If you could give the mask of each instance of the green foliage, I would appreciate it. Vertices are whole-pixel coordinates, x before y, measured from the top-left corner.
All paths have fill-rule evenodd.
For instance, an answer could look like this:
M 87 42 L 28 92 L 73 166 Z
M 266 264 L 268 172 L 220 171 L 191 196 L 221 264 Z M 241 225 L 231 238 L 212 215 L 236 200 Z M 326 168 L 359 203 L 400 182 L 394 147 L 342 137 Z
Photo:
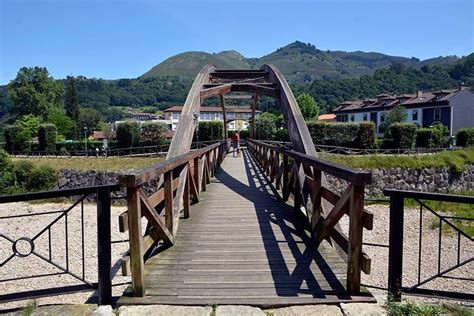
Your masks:
M 58 173 L 52 167 L 48 166 L 38 166 L 33 169 L 27 178 L 25 185 L 25 189 L 28 191 L 43 191 L 52 189 L 57 183 L 58 179 Z
M 198 140 L 201 141 L 209 141 L 222 140 L 224 137 L 224 125 L 223 121 L 200 121 L 197 128 L 198 130 Z
M 140 141 L 143 142 L 148 142 L 159 145 L 159 144 L 163 144 L 166 140 L 166 132 L 168 129 L 167 125 L 163 123 L 146 123 L 141 126 Z
M 125 122 L 117 125 L 116 135 L 117 143 L 118 148 L 125 148 L 135 146 L 139 143 L 140 137 L 140 126 L 138 122 Z
M 276 130 L 276 128 L 277 116 L 273 114 L 266 112 L 264 112 L 259 115 L 255 125 L 256 131 L 256 139 L 267 140 L 272 140 L 274 137 Z
M 75 122 L 69 116 L 65 115 L 63 110 L 59 109 L 54 109 L 49 113 L 46 121 L 55 125 L 57 129 L 58 134 L 66 137 L 67 138 L 77 138 L 80 136 L 80 132 L 77 127 Z
M 470 127 L 472 128 L 463 128 L 458 131 L 456 135 L 456 145 L 459 146 L 465 147 L 474 146 L 474 127 Z
M 21 161 L 16 162 L 13 169 L 16 184 L 20 186 L 28 181 L 28 179 L 35 166 L 31 161 L 23 160 L 19 160 Z
M 430 128 L 431 130 L 431 143 L 433 147 L 441 148 L 446 146 L 449 145 L 450 141 L 449 136 L 449 128 L 441 123 L 436 123 Z
M 426 148 L 431 147 L 431 129 L 427 128 L 420 128 L 418 129 L 417 129 L 415 133 L 416 133 L 415 137 L 416 143 L 415 147 Z
M 366 155 L 362 156 L 348 155 L 338 155 L 323 153 L 321 153 L 321 158 L 329 160 L 335 163 L 340 164 L 354 168 L 368 169 L 381 168 L 398 168 L 415 169 L 420 170 L 424 168 L 449 168 L 455 172 L 460 173 L 464 171 L 466 165 L 474 164 L 474 149 L 465 149 L 461 150 L 456 150 L 444 151 L 431 155 L 407 156 L 400 156 Z
M 309 94 L 308 93 L 304 93 L 299 95 L 296 99 L 297 102 L 300 109 L 305 120 L 311 120 L 316 118 L 317 119 L 319 115 L 319 108 L 313 97 Z
M 97 110 L 88 108 L 86 109 L 81 109 L 80 111 L 78 128 L 82 129 L 83 127 L 87 127 L 87 128 L 90 134 L 93 130 L 97 130 L 100 123 L 103 119 L 102 114 Z
M 25 151 L 29 149 L 31 140 L 31 136 L 28 130 L 16 125 L 5 126 L 4 131 L 5 145 L 5 149 L 11 152 L 14 151 Z
M 402 123 L 406 122 L 407 116 L 406 110 L 403 106 L 397 105 L 391 110 L 387 112 L 385 112 L 385 120 L 382 124 L 382 128 L 384 132 L 384 137 L 390 139 L 391 137 L 391 131 L 390 126 L 396 123 Z
M 387 310 L 389 315 L 400 316 L 408 316 L 417 315 L 424 316 L 439 315 L 445 312 L 445 309 L 439 306 L 435 305 L 417 305 L 413 303 L 409 302 L 399 302 L 389 301 L 386 305 Z
M 39 128 L 38 135 L 38 139 L 40 151 L 44 151 L 48 152 L 55 151 L 56 149 L 56 142 L 57 130 L 55 125 L 53 124 L 42 124 Z
M 66 115 L 74 121 L 72 122 L 79 123 L 80 110 L 79 99 L 78 93 L 76 85 L 76 81 L 74 77 L 68 76 L 66 80 L 65 88 L 64 107 L 65 105 Z
M 395 148 L 400 148 L 407 149 L 412 147 L 415 137 L 416 125 L 408 123 L 397 123 L 390 125 L 390 133 L 392 136 L 392 146 Z
M 38 67 L 31 68 L 27 67 L 21 68 L 16 77 L 8 86 L 8 91 L 9 97 L 12 101 L 12 112 L 15 118 L 30 114 L 36 116 L 46 118 L 49 111 L 52 108 L 61 106 L 61 100 L 63 91 L 63 87 L 61 83 L 54 80 L 49 74 L 46 68 Z
M 315 122 L 308 122 L 307 125 L 313 140 L 314 144 L 323 145 L 347 147 L 358 148 L 373 148 L 375 140 L 375 125 L 371 122 L 349 123 L 337 123 Z
M 274 136 L 274 140 L 286 142 L 289 142 L 290 140 L 289 134 L 287 129 L 286 129 L 280 128 L 282 129 L 277 129 Z
M 12 161 L 9 155 L 5 150 L 1 149 L 0 150 L 0 173 L 3 171 L 7 171 L 12 169 L 13 165 Z
M 41 118 L 31 115 L 25 115 L 16 120 L 14 125 L 18 126 L 22 129 L 26 131 L 31 136 L 37 135 L 38 129 L 41 122 Z

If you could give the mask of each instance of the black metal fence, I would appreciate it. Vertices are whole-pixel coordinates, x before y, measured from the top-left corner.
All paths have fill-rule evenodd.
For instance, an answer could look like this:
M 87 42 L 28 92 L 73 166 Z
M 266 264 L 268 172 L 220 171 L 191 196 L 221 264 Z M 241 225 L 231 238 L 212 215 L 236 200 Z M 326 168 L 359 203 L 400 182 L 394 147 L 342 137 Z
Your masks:
M 467 265 L 474 260 L 474 250 L 472 242 L 473 238 L 461 228 L 460 223 L 470 223 L 474 221 L 474 196 L 467 196 L 386 189 L 383 193 L 390 197 L 390 212 L 389 245 L 371 245 L 375 246 L 388 247 L 389 252 L 388 263 L 388 293 L 394 300 L 400 300 L 402 294 L 409 294 L 443 298 L 450 298 L 464 300 L 474 300 L 473 291 L 467 293 L 461 289 L 455 290 L 444 288 L 432 288 L 428 283 L 438 278 L 444 278 L 453 280 L 459 284 L 467 282 L 474 286 L 474 276 L 472 272 L 462 276 L 450 276 L 449 273 Z M 419 207 L 418 236 L 412 240 L 404 240 L 404 230 L 408 226 L 404 219 L 406 198 L 414 200 Z M 427 205 L 427 201 L 435 201 L 466 204 L 472 206 L 471 217 L 454 216 L 442 214 Z M 430 253 L 430 258 L 422 258 L 427 254 L 423 251 L 424 245 L 423 217 L 426 211 L 432 218 L 433 228 L 437 230 L 437 243 L 434 252 Z M 415 267 L 409 267 L 417 275 L 411 284 L 403 284 L 403 277 L 409 268 L 404 263 L 404 248 L 407 242 L 416 243 L 418 246 L 417 253 L 411 255 L 417 257 Z M 449 234 L 451 239 L 455 236 L 456 244 L 449 247 L 450 253 L 443 246 L 444 228 L 450 228 Z M 468 257 L 461 258 L 461 248 L 473 250 L 467 251 Z M 436 252 L 436 256 L 431 255 Z
M 111 256 L 111 203 L 110 192 L 120 190 L 119 185 L 107 185 L 64 190 L 0 196 L 0 204 L 19 202 L 34 202 L 39 200 L 64 198 L 68 206 L 59 210 L 43 211 L 35 211 L 35 204 L 29 204 L 28 212 L 0 211 L 0 247 L 1 251 L 0 260 L 0 285 L 4 285 L 9 282 L 19 282 L 36 278 L 42 287 L 35 286 L 31 289 L 25 291 L 16 289 L 10 293 L 0 293 L 0 303 L 24 299 L 30 299 L 54 295 L 94 290 L 98 291 L 99 304 L 110 304 L 112 295 Z M 96 195 L 96 217 L 91 220 L 96 222 L 97 232 L 91 232 L 84 216 L 84 202 L 89 195 Z M 86 266 L 87 255 L 85 251 L 86 243 L 94 242 L 89 237 L 96 235 L 97 251 L 97 270 Z M 70 280 L 64 284 L 41 283 L 41 277 L 60 276 L 65 275 L 72 277 L 74 283 Z M 13 229 L 7 229 L 5 221 L 12 223 L 26 219 L 25 223 L 18 223 Z M 72 233 L 81 235 L 73 240 L 70 236 Z M 89 274 L 98 275 L 93 281 Z M 72 241 L 80 244 L 72 247 Z

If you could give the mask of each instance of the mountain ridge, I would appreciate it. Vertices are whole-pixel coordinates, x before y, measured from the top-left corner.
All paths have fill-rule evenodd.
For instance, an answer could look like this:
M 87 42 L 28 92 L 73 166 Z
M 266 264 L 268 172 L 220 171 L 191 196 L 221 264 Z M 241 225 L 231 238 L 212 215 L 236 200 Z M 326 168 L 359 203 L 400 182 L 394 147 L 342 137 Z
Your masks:
M 215 53 L 196 51 L 184 52 L 170 57 L 153 67 L 138 78 L 144 79 L 156 77 L 176 76 L 192 80 L 205 64 L 213 64 L 222 69 L 257 69 L 267 63 L 275 65 L 284 75 L 289 82 L 298 83 L 310 82 L 316 79 L 338 79 L 358 77 L 371 74 L 376 70 L 396 64 L 400 67 L 411 67 L 420 68 L 426 65 L 443 64 L 450 64 L 460 60 L 458 56 L 442 56 L 423 60 L 413 57 L 412 58 L 389 55 L 377 52 L 353 51 L 355 52 L 320 50 L 314 44 L 295 41 L 261 57 L 251 58 L 246 57 L 236 50 L 228 50 Z

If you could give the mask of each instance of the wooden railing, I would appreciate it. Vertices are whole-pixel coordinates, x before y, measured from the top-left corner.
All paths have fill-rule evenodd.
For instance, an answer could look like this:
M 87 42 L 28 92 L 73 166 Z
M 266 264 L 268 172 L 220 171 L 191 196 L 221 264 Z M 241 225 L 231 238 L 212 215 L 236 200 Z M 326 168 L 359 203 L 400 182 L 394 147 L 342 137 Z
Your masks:
M 124 175 L 120 177 L 120 184 L 127 188 L 127 197 L 128 211 L 119 216 L 119 226 L 121 232 L 129 232 L 130 251 L 122 260 L 122 273 L 126 275 L 130 272 L 132 277 L 133 295 L 138 296 L 144 296 L 145 292 L 144 281 L 144 262 L 153 250 L 155 245 L 160 241 L 166 246 L 173 246 L 177 233 L 179 220 L 182 214 L 183 218 L 188 218 L 190 214 L 190 204 L 199 202 L 199 193 L 206 190 L 206 186 L 225 157 L 229 147 L 229 142 L 224 140 L 202 148 L 174 157 L 156 165 L 139 174 Z M 156 188 L 151 195 L 147 195 L 144 186 L 148 183 Z M 142 231 L 142 217 L 146 218 L 148 225 L 144 235 Z M 179 185 L 182 180 L 185 185 Z M 183 188 L 181 193 L 179 188 Z
M 280 146 L 259 141 L 248 139 L 248 148 L 277 190 L 281 189 L 283 201 L 287 201 L 292 196 L 295 210 L 300 215 L 301 206 L 305 206 L 305 215 L 308 220 L 317 247 L 325 239 L 329 239 L 347 264 L 347 289 L 349 293 L 356 294 L 360 292 L 360 285 L 361 271 L 370 274 L 370 258 L 362 250 L 362 241 L 363 227 L 371 231 L 373 224 L 373 214 L 364 210 L 364 189 L 366 185 L 371 183 L 371 173 L 355 170 L 341 166 Z M 323 172 L 347 181 L 348 185 L 341 196 L 322 184 Z M 349 215 L 349 233 L 347 237 L 339 227 L 338 222 L 345 215 Z M 332 207 L 329 213 L 325 215 L 322 210 L 324 203 L 329 203 Z

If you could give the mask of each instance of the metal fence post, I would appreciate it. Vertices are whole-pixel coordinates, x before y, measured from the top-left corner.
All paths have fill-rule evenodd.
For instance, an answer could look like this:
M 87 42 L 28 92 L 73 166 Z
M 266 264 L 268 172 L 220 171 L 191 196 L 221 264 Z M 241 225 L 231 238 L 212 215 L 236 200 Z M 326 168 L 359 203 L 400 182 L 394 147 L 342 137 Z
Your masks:
M 389 298 L 397 301 L 401 301 L 402 281 L 403 255 L 403 235 L 404 213 L 404 197 L 401 193 L 391 192 L 390 201 L 389 250 L 388 275 L 388 290 Z
M 97 223 L 98 245 L 98 283 L 99 305 L 110 305 L 112 298 L 111 262 L 111 212 L 110 187 L 101 187 L 97 189 Z

